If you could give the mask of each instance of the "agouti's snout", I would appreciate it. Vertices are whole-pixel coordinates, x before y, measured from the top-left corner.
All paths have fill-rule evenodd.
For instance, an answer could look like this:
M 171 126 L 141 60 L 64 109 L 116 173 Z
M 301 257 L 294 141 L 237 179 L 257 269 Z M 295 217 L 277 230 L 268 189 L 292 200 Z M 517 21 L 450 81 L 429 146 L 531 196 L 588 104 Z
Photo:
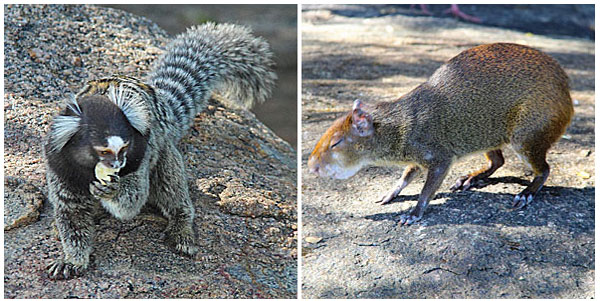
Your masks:
M 318 162 L 312 157 L 310 157 L 308 161 L 309 172 L 313 174 L 319 174 L 319 170 L 320 166 Z
M 354 104 L 352 111 L 345 116 L 338 118 L 320 139 L 314 149 L 309 158 L 308 163 L 309 171 L 321 177 L 330 177 L 338 179 L 345 179 L 350 177 L 366 165 L 370 163 L 370 157 L 365 149 L 356 148 L 356 143 L 368 141 L 373 136 L 374 132 L 371 116 L 363 111 L 363 103 L 357 100 Z

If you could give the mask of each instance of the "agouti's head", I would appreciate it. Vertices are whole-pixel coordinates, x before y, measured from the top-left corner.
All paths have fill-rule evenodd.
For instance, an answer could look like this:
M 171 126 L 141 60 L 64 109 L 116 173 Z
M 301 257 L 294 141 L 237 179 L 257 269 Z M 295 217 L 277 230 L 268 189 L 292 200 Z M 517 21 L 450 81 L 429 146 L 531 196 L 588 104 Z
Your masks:
M 372 116 L 364 110 L 364 105 L 360 100 L 356 100 L 350 113 L 336 120 L 326 132 L 322 136 L 316 145 L 309 158 L 308 165 L 310 172 L 314 173 L 322 177 L 332 177 L 338 179 L 345 179 L 351 177 L 364 166 L 369 163 L 367 153 L 368 149 L 365 145 L 374 133 Z

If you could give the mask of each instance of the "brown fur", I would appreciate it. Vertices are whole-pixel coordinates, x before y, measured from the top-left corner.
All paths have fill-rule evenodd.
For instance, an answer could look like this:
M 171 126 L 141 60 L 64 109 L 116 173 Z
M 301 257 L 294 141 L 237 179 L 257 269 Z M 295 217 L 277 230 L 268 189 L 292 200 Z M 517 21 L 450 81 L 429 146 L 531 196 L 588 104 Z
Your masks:
M 313 157 L 320 158 L 321 154 L 325 153 L 330 146 L 331 141 L 335 133 L 342 133 L 350 131 L 351 121 L 351 115 L 347 113 L 347 115 L 335 121 L 334 123 L 322 136 L 315 147 L 310 156 Z
M 463 178 L 453 188 L 468 189 L 474 179 L 479 180 L 488 176 L 504 163 L 500 149 L 504 144 L 511 144 L 517 153 L 531 165 L 536 177 L 531 185 L 515 198 L 520 208 L 528 204 L 544 182 L 550 171 L 545 158 L 548 148 L 561 137 L 573 116 L 573 107 L 569 92 L 567 75 L 555 60 L 540 51 L 522 45 L 503 43 L 497 43 L 480 46 L 464 51 L 443 65 L 424 83 L 394 102 L 377 104 L 368 108 L 357 102 L 354 110 L 372 117 L 373 135 L 357 137 L 351 130 L 353 125 L 352 112 L 336 121 L 320 139 L 309 159 L 309 166 L 311 170 L 325 176 L 332 176 L 323 170 L 347 170 L 343 173 L 346 178 L 357 162 L 380 165 L 406 163 L 429 170 L 429 176 L 419 200 L 419 205 L 410 222 L 420 219 L 426 205 L 439 185 L 451 163 L 456 159 L 475 152 L 487 152 L 490 166 Z M 334 136 L 338 141 L 341 136 L 344 142 L 331 149 Z M 389 194 L 383 202 L 390 201 Z

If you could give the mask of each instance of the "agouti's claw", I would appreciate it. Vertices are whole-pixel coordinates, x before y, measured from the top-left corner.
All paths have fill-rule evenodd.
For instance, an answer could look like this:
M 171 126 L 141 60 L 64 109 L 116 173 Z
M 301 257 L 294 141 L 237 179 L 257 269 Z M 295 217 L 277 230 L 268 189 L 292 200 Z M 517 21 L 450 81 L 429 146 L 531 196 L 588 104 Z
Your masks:
M 533 194 L 524 192 L 521 193 L 515 196 L 514 200 L 512 205 L 514 209 L 521 209 L 532 202 L 533 198 Z
M 465 191 L 471 188 L 472 186 L 471 182 L 473 178 L 474 177 L 465 176 L 461 176 L 456 182 L 450 189 L 453 193 L 454 192 L 458 190 Z
M 387 204 L 388 203 L 392 201 L 397 195 L 392 193 L 389 193 L 377 201 L 375 202 L 377 203 L 381 203 L 381 205 Z
M 412 224 L 416 222 L 421 220 L 421 217 L 416 216 L 411 214 L 403 214 L 402 216 L 401 214 L 400 220 L 398 224 L 401 226 L 407 226 Z

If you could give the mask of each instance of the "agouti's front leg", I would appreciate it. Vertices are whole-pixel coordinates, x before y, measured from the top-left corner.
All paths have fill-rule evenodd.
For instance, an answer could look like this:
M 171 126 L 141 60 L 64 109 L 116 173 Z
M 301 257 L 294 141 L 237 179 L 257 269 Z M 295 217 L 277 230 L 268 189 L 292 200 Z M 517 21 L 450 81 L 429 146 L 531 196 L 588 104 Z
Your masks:
M 409 225 L 420 220 L 424 213 L 429 202 L 442 183 L 448 171 L 452 161 L 444 161 L 430 165 L 427 171 L 426 181 L 419 197 L 417 206 L 412 210 L 410 214 L 403 214 L 400 219 L 399 225 Z
M 391 190 L 379 200 L 375 202 L 381 202 L 382 205 L 388 203 L 399 195 L 399 194 L 420 172 L 420 168 L 415 165 L 411 165 L 406 167 L 403 173 L 401 179 L 397 183 L 395 188 Z

